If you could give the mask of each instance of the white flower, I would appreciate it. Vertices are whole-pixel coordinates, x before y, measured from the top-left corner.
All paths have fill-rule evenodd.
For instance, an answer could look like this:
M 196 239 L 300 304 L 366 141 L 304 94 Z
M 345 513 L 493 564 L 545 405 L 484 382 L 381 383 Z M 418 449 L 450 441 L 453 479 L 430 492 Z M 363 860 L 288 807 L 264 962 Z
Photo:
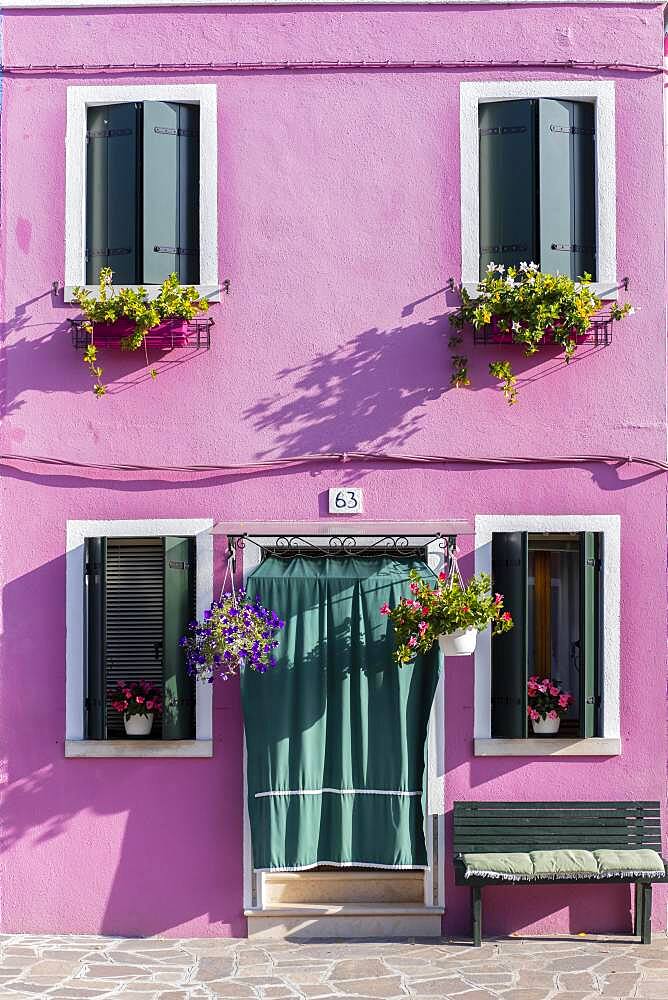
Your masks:
M 527 278 L 527 284 L 532 285 L 534 284 L 536 279 L 534 278 L 536 277 L 532 276 Z
M 506 286 L 511 287 L 509 288 L 514 288 L 516 283 L 515 282 L 514 278 L 510 276 L 508 276 L 505 281 Z
M 521 261 L 519 267 L 520 272 L 524 272 L 528 271 L 529 267 L 526 261 Z
M 528 270 L 534 271 L 538 271 L 539 269 L 538 265 L 535 262 L 531 261 L 528 266 Z
M 503 274 L 505 270 L 505 266 L 498 264 L 500 265 L 496 265 L 496 270 L 501 274 Z
M 487 270 L 488 273 L 492 273 L 497 270 L 497 266 L 494 262 L 490 262 L 487 266 L 486 270 Z
M 636 311 L 634 307 L 631 307 L 628 312 L 628 315 L 634 315 Z
M 521 325 L 518 321 L 514 321 L 512 324 L 512 329 L 515 331 L 520 331 L 521 329 Z

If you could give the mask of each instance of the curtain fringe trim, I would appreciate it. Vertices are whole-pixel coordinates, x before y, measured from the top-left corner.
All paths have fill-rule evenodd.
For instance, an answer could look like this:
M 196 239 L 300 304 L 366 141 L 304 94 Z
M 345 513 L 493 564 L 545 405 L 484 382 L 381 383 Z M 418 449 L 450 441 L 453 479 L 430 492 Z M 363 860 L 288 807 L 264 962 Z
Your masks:
M 373 869 L 392 870 L 406 870 L 425 871 L 429 870 L 429 866 L 425 865 L 402 865 L 380 864 L 376 862 L 367 862 L 355 861 L 347 862 L 319 861 L 311 864 L 298 866 L 288 866 L 265 868 L 254 868 L 256 872 L 265 872 L 286 873 L 312 870 L 324 865 L 340 868 L 347 868 L 360 867 Z
M 315 796 L 326 794 L 349 795 L 374 795 L 387 796 L 418 797 L 422 795 L 421 791 L 388 790 L 370 789 L 339 789 L 327 787 L 320 789 L 303 789 L 268 791 L 256 792 L 254 798 L 270 797 Z
M 466 869 L 465 878 L 475 877 L 492 878 L 508 881 L 525 881 L 529 882 L 540 881 L 557 881 L 562 879 L 589 880 L 624 877 L 653 879 L 651 878 L 666 874 L 659 871 L 635 870 L 622 870 L 593 873 L 543 873 L 539 875 L 530 875 L 494 872 L 472 869 Z

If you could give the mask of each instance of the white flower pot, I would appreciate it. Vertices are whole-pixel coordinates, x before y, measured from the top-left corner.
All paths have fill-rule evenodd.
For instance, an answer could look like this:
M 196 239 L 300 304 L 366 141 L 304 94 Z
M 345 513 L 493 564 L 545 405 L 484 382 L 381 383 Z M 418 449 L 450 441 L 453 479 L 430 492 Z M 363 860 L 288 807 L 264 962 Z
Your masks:
M 475 650 L 477 637 L 477 629 L 471 626 L 465 629 L 459 629 L 452 633 L 439 636 L 439 646 L 444 656 L 467 656 L 472 654 Z
M 124 722 L 126 734 L 130 736 L 146 736 L 150 734 L 153 722 L 153 712 L 146 715 L 131 715 L 133 716 L 124 715 Z
M 532 724 L 534 733 L 544 735 L 556 734 L 559 730 L 561 720 L 558 716 L 556 719 L 542 718 L 537 721 L 532 719 Z

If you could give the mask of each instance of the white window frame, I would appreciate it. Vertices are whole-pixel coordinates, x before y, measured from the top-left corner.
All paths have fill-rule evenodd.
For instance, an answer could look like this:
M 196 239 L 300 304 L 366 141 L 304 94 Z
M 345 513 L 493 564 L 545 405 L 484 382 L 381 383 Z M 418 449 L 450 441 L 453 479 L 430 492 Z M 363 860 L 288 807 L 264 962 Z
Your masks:
M 211 301 L 219 301 L 221 290 L 218 271 L 218 231 L 217 186 L 218 157 L 217 140 L 217 87 L 213 84 L 96 86 L 86 87 L 72 86 L 67 88 L 66 172 L 65 219 L 65 301 L 71 302 L 74 287 L 83 286 L 94 292 L 97 285 L 86 285 L 85 247 L 86 241 L 86 146 L 87 111 L 89 106 L 152 101 L 165 101 L 198 104 L 200 109 L 200 136 L 199 140 L 200 172 L 199 216 L 200 220 L 200 283 L 194 287 Z M 149 294 L 158 292 L 159 285 L 145 284 Z M 137 285 L 125 286 L 137 289 Z
M 460 84 L 460 157 L 462 282 L 469 293 L 476 294 L 479 278 L 479 106 L 483 103 L 525 99 L 550 98 L 586 101 L 595 106 L 596 152 L 596 180 L 597 280 L 592 285 L 593 290 L 605 299 L 614 300 L 618 298 L 616 255 L 616 168 L 615 145 L 615 85 L 613 81 L 587 81 L 573 80 L 535 81 L 492 81 Z
M 539 738 L 511 739 L 491 738 L 491 698 L 492 686 L 491 629 L 479 633 L 474 660 L 475 684 L 474 711 L 474 752 L 476 756 L 612 756 L 621 754 L 620 717 L 620 515 L 523 515 L 478 515 L 475 519 L 475 572 L 492 573 L 492 535 L 496 532 L 526 531 L 532 533 L 576 532 L 601 532 L 604 539 L 603 580 L 603 633 L 601 673 L 602 687 L 602 736 L 593 738 L 543 739 Z
M 426 803 L 424 827 L 428 866 L 424 873 L 424 906 L 443 911 L 445 896 L 445 866 L 443 862 L 445 847 L 445 706 L 444 696 L 445 682 L 445 670 L 441 669 L 429 719 L 426 758 Z M 246 915 L 264 911 L 263 888 L 264 873 L 253 869 L 247 785 L 247 751 L 244 737 L 243 767 L 244 822 L 243 827 L 243 884 L 244 906 Z M 249 535 L 243 553 L 243 577 L 245 586 L 248 575 L 261 563 L 262 553 L 260 546 L 271 546 L 281 534 L 294 534 L 295 523 L 285 522 L 283 530 L 276 524 L 277 535 Z M 364 532 L 364 541 L 369 544 L 380 543 L 386 534 L 404 536 L 410 546 L 425 547 L 425 538 L 410 533 L 420 529 L 419 524 L 402 522 L 383 522 L 383 535 L 374 534 L 369 522 L 357 529 Z M 437 540 L 427 545 L 427 561 L 431 569 L 438 574 L 444 567 L 444 550 Z M 314 524 L 310 530 L 300 531 L 300 535 L 305 541 L 316 545 L 328 542 L 331 534 Z M 438 844 L 434 843 L 434 826 Z
M 66 536 L 66 714 L 65 757 L 213 757 L 212 708 L 212 684 L 196 683 L 196 734 L 194 740 L 85 740 L 85 715 L 84 698 L 86 675 L 84 632 L 85 625 L 84 542 L 89 537 L 135 537 L 194 536 L 196 549 L 196 614 L 200 619 L 213 600 L 213 521 L 209 519 L 152 519 L 148 520 L 102 520 L 98 521 L 68 520 Z

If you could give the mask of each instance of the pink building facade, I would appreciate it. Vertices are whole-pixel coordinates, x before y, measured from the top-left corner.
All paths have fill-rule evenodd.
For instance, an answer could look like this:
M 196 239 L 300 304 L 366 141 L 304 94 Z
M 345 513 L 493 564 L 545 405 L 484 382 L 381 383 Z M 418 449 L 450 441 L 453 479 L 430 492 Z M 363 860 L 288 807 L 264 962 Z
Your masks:
M 457 800 L 658 800 L 665 807 L 668 751 L 666 681 L 666 474 L 650 463 L 666 461 L 666 364 L 663 115 L 663 8 L 646 3 L 265 5 L 9 3 L 3 9 L 1 302 L 3 655 L 0 682 L 3 785 L 0 911 L 3 932 L 80 932 L 135 935 L 244 936 L 248 910 L 263 910 L 262 887 L 252 869 L 245 807 L 243 722 L 238 682 L 198 692 L 193 739 L 148 742 L 141 752 L 86 738 L 83 552 L 86 538 L 194 536 L 197 553 L 196 601 L 201 611 L 223 582 L 228 533 L 257 536 L 352 534 L 433 537 L 458 531 L 462 570 L 490 569 L 493 533 L 519 532 L 565 540 L 593 531 L 603 544 L 600 651 L 595 728 L 586 736 L 574 728 L 556 743 L 494 735 L 490 706 L 490 642 L 482 636 L 474 657 L 447 661 L 431 721 L 425 899 L 449 935 L 468 931 L 469 894 L 453 884 L 451 806 Z M 520 100 L 582 101 L 596 108 L 596 277 L 599 288 L 635 306 L 607 345 L 583 344 L 567 367 L 556 350 L 525 360 L 515 347 L 521 400 L 508 408 L 487 367 L 505 351 L 464 338 L 473 385 L 450 387 L 449 314 L 456 303 L 447 280 L 477 282 L 479 111 L 481 103 Z M 70 335 L 71 287 L 82 282 L 86 108 L 144 101 L 189 102 L 199 106 L 200 286 L 213 297 L 211 349 L 159 351 L 146 362 L 143 353 L 103 352 L 107 396 L 97 400 Z M 633 900 L 628 885 L 488 890 L 484 906 L 486 934 L 629 931 Z M 337 520 L 327 507 L 330 487 L 363 489 L 365 512 Z M 653 929 L 665 932 L 668 896 L 654 888 Z M 531 459 L 523 464 L 489 464 L 503 457 Z

